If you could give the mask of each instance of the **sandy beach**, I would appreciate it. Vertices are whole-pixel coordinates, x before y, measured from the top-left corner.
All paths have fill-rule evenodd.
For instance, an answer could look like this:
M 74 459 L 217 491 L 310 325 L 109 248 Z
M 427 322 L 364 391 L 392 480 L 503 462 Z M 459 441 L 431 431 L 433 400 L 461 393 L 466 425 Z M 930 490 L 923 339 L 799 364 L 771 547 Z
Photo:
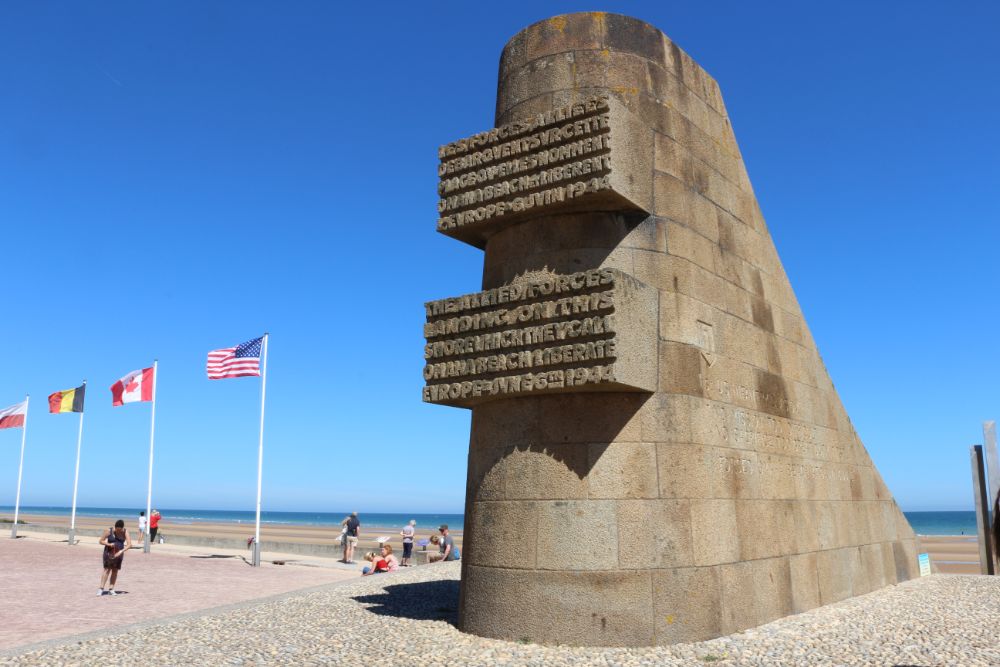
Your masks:
M 168 541 L 186 542 L 183 538 L 208 538 L 219 540 L 220 544 L 231 542 L 234 547 L 244 543 L 254 534 L 254 523 L 208 522 L 172 522 L 168 516 L 163 516 L 159 526 L 159 533 Z M 340 527 L 283 524 L 261 524 L 261 544 L 270 542 L 328 547 L 331 554 L 340 547 Z M 389 543 L 401 551 L 401 538 L 399 534 L 402 527 L 375 527 L 366 525 L 361 514 L 362 524 L 359 545 L 359 551 L 375 548 L 377 537 L 390 537 Z M 91 537 L 93 533 L 107 529 L 114 521 L 104 517 L 92 517 L 77 515 L 76 522 L 78 538 Z M 20 514 L 18 518 L 29 525 L 68 530 L 69 517 L 37 514 Z M 438 526 L 425 526 L 417 525 L 416 539 L 426 539 L 437 532 Z M 135 516 L 123 517 L 134 542 L 138 542 L 138 530 Z M 449 527 L 457 546 L 461 549 L 463 532 L 460 527 Z M 11 512 L 0 513 L 0 519 L 13 519 Z

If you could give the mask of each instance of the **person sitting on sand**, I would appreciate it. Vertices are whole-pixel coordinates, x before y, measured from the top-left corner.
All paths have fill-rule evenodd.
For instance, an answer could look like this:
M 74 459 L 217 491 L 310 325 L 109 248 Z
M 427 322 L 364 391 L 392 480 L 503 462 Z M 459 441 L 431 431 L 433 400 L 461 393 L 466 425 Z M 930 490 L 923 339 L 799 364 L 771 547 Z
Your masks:
M 124 552 L 132 547 L 130 536 L 125 528 L 125 522 L 120 519 L 115 522 L 114 527 L 106 530 L 100 539 L 100 544 L 104 546 L 103 557 L 103 565 L 104 569 L 101 579 L 98 595 L 118 595 L 115 587 L 118 575 L 123 563 Z M 110 574 L 110 590 L 105 591 L 105 586 L 108 580 Z
M 393 548 L 387 543 L 383 543 L 381 547 L 381 554 L 387 565 L 387 572 L 395 572 L 400 566 L 399 562 L 393 554 Z
M 412 554 L 412 550 L 414 538 L 416 520 L 410 520 L 408 524 L 404 526 L 400 534 L 402 536 L 403 550 L 401 566 L 406 567 L 410 565 L 409 561 L 410 561 Z
M 364 559 L 370 562 L 371 566 L 365 566 L 362 571 L 362 576 L 366 576 L 379 573 L 383 573 L 388 571 L 388 565 L 385 559 L 381 558 L 376 552 L 371 551 L 365 554 Z
M 432 554 L 429 558 L 429 562 L 448 561 L 456 560 L 457 555 L 455 551 L 454 540 L 449 534 L 448 524 L 442 524 L 439 529 L 440 537 L 438 541 L 439 549 L 439 554 Z

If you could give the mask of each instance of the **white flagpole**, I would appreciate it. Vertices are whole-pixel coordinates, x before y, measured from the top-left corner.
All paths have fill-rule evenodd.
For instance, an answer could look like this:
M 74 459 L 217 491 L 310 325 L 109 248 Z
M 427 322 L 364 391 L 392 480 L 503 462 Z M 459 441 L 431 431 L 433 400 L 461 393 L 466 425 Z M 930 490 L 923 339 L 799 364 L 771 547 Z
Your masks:
M 146 534 L 144 538 L 144 553 L 150 553 L 151 545 L 149 522 L 151 518 L 151 496 L 154 448 L 155 421 L 156 403 L 156 390 L 158 375 L 158 361 L 154 358 L 152 397 L 151 420 L 149 463 L 146 520 Z
M 257 493 L 255 539 L 252 560 L 255 567 L 260 567 L 260 526 L 261 504 L 262 472 L 264 415 L 266 388 L 267 358 L 269 334 L 265 332 L 263 339 L 262 362 L 262 383 L 258 462 L 258 476 Z
M 80 415 L 78 436 L 77 453 L 74 481 L 74 486 L 71 515 L 71 524 L 68 537 L 68 545 L 75 545 L 75 521 L 79 471 L 83 424 L 84 411 L 81 410 Z M 86 380 L 84 380 L 82 387 L 86 388 Z
M 14 519 L 11 534 L 11 538 L 17 538 L 17 526 L 19 511 L 19 504 L 21 488 L 24 455 L 29 402 L 30 396 L 26 394 L 24 421 L 22 425 L 22 440 L 19 466 L 17 487 L 15 504 Z

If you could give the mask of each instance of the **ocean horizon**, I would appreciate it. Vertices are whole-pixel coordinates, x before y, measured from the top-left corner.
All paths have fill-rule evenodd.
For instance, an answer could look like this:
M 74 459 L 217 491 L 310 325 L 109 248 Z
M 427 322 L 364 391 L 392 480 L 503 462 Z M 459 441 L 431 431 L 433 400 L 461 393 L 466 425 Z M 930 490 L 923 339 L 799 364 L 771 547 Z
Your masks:
M 924 535 L 976 535 L 975 511 L 914 511 L 903 513 L 917 534 Z M 358 512 L 362 525 L 385 528 L 399 527 L 414 519 L 420 528 L 435 527 L 443 523 L 456 528 L 464 527 L 464 513 L 455 513 Z M 217 522 L 242 524 L 255 522 L 255 511 L 161 508 L 160 512 L 165 521 L 179 524 L 207 522 Z M 313 526 L 337 526 L 350 512 L 269 511 L 261 511 L 261 524 L 279 524 Z M 77 507 L 77 516 L 132 519 L 144 508 Z M 53 516 L 69 516 L 72 508 L 56 506 L 24 506 L 19 510 L 23 514 L 31 514 Z M 14 506 L 0 506 L 1 513 L 13 514 Z
M 442 524 L 461 528 L 464 524 L 464 513 L 434 513 L 358 512 L 362 525 L 385 528 L 400 527 L 412 520 L 417 520 L 417 526 L 423 528 L 436 527 Z M 189 509 L 158 508 L 163 520 L 169 523 L 186 524 L 207 522 L 218 523 L 255 524 L 256 511 Z M 261 524 L 280 524 L 310 526 L 338 526 L 351 511 L 341 512 L 261 511 Z M 145 508 L 77 507 L 77 516 L 134 520 Z M 57 506 L 22 506 L 19 513 L 52 516 L 70 516 L 72 508 Z M 0 513 L 13 514 L 13 506 L 0 506 Z

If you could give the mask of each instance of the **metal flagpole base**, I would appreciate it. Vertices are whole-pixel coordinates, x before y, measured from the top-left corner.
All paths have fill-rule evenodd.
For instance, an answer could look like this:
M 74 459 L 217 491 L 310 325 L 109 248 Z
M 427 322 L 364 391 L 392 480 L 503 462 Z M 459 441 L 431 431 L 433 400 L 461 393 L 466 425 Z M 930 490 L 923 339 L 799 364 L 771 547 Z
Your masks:
M 252 546 L 252 566 L 259 567 L 260 565 L 261 556 L 259 543 L 254 542 Z
M 145 535 L 143 550 L 147 554 L 151 552 L 151 542 L 150 538 L 148 534 Z
M 71 528 L 69 529 L 68 538 L 68 544 L 72 546 L 73 545 L 75 544 L 75 529 Z
M 17 538 L 17 526 L 16 522 L 12 525 L 11 536 L 12 540 Z

